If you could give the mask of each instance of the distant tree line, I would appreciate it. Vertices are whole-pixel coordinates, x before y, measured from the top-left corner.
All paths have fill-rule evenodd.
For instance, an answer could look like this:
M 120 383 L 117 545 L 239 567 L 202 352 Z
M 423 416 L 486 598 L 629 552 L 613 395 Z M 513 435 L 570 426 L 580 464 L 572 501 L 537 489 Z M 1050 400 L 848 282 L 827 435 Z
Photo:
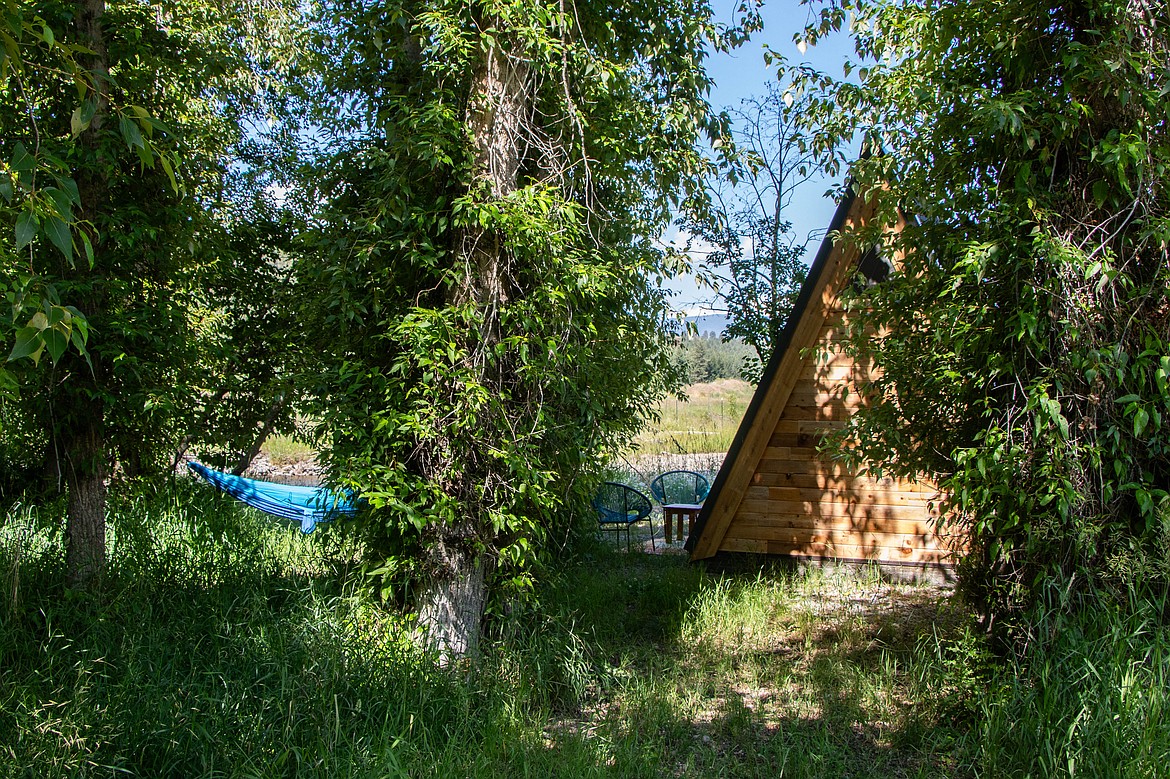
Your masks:
M 670 357 L 686 383 L 690 384 L 758 375 L 759 360 L 753 348 L 742 340 L 737 338 L 726 341 L 716 334 L 708 333 L 699 336 L 681 337 L 672 347 Z

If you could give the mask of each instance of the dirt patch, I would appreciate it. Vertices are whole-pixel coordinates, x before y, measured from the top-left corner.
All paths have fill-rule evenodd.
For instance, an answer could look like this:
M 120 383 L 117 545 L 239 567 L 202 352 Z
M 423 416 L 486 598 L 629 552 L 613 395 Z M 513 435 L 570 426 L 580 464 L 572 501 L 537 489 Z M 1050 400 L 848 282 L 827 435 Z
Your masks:
M 294 485 L 314 486 L 321 483 L 321 468 L 313 457 L 288 462 L 274 463 L 264 454 L 259 454 L 243 474 L 249 478 Z

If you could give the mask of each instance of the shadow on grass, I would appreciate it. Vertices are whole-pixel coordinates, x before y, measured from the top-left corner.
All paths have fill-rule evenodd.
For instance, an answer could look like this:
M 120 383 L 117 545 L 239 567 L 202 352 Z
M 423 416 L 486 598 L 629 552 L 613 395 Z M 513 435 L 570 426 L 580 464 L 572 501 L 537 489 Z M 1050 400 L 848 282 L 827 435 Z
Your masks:
M 935 633 L 956 630 L 963 618 L 939 589 L 893 585 L 874 578 L 799 576 L 778 567 L 711 573 L 673 557 L 601 556 L 568 572 L 567 604 L 577 619 L 576 628 L 591 638 L 609 665 L 608 685 L 579 708 L 552 719 L 550 737 L 555 744 L 568 736 L 592 738 L 605 745 L 618 775 L 701 776 L 933 776 L 958 773 L 951 751 L 957 734 L 950 724 L 939 721 L 940 700 L 922 700 L 927 690 L 915 661 Z
M 89 599 L 63 593 L 61 562 L 52 539 L 38 546 L 26 536 L 19 566 L 12 545 L 0 544 L 0 573 L 6 573 L 0 600 L 0 776 L 301 776 L 570 777 L 914 775 L 931 765 L 922 737 L 908 742 L 912 691 L 877 658 L 891 642 L 860 627 L 869 618 L 860 613 L 844 618 L 826 606 L 833 599 L 851 605 L 852 591 L 835 592 L 808 607 L 794 605 L 793 580 L 778 572 L 710 575 L 682 558 L 619 553 L 601 544 L 572 562 L 536 601 L 490 619 L 486 652 L 477 667 L 454 673 L 437 670 L 408 646 L 409 620 L 346 590 L 321 542 L 281 533 L 249 515 L 224 515 L 224 504 L 191 502 L 182 521 L 158 521 L 158 506 L 139 506 L 139 524 L 153 535 L 133 537 L 131 512 L 121 517 L 125 538 L 103 595 Z M 891 680 L 873 687 L 866 675 Z

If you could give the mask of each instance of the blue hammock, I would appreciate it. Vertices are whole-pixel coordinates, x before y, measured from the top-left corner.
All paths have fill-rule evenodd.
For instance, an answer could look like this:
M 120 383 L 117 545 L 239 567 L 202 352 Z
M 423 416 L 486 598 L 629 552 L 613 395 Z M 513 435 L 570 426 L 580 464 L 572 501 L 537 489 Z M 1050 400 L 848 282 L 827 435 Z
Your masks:
M 361 500 L 332 492 L 324 487 L 295 486 L 255 480 L 237 476 L 210 469 L 198 462 L 189 462 L 188 467 L 211 484 L 247 505 L 281 518 L 300 523 L 302 533 L 311 533 L 319 522 L 325 522 L 339 515 L 352 516 L 357 510 Z

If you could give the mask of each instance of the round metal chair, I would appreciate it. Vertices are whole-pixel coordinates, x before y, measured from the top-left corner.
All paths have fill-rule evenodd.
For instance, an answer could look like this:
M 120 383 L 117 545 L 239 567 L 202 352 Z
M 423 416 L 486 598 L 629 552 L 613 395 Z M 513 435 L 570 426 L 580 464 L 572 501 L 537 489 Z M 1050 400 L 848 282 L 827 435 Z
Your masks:
M 654 545 L 654 531 L 651 517 L 653 505 L 649 498 L 631 486 L 616 482 L 604 482 L 599 489 L 593 501 L 593 506 L 598 513 L 599 530 L 626 530 L 628 552 L 630 548 L 630 525 L 645 520 L 649 523 L 651 536 L 652 549 Z
M 676 470 L 663 473 L 656 477 L 650 484 L 651 491 L 660 504 L 699 504 L 703 502 L 709 493 L 710 487 L 707 479 L 701 474 L 686 470 Z

